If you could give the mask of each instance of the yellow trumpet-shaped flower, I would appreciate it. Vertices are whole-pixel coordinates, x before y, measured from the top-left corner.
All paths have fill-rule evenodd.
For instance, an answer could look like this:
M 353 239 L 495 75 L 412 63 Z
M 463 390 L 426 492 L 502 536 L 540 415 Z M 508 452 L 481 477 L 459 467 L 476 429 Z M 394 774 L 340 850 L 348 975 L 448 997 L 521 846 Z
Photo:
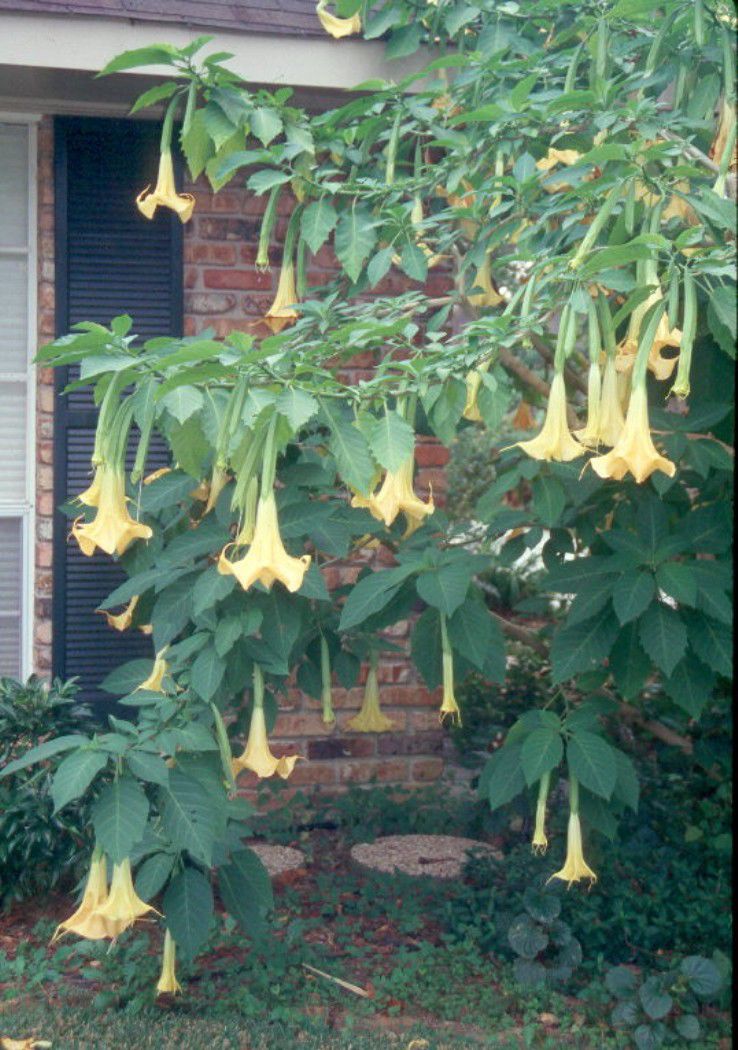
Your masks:
M 203 511 L 203 516 L 207 514 L 214 509 L 221 493 L 228 482 L 229 476 L 227 471 L 217 466 L 214 466 L 208 489 L 206 505 Z
M 78 543 L 83 555 L 92 556 L 98 547 L 110 555 L 117 554 L 121 556 L 136 539 L 150 539 L 153 533 L 150 527 L 134 520 L 129 514 L 126 503 L 125 488 L 123 473 L 108 466 L 99 467 L 100 482 L 96 492 L 97 504 L 97 514 L 92 522 L 84 523 L 79 519 L 73 524 L 71 533 Z M 94 482 L 84 495 L 88 497 L 91 490 L 96 488 Z
M 273 491 L 259 499 L 252 543 L 244 557 L 236 561 L 229 561 L 226 554 L 229 544 L 222 550 L 218 563 L 218 571 L 224 575 L 233 574 L 244 590 L 248 590 L 257 580 L 269 590 L 276 579 L 292 593 L 300 589 L 311 561 L 309 554 L 298 557 L 290 556 L 285 549 L 280 535 L 275 496 Z
M 362 24 L 360 14 L 356 13 L 349 18 L 337 17 L 326 10 L 326 0 L 320 0 L 316 7 L 316 13 L 324 30 L 336 39 L 358 34 L 362 31 Z
M 145 690 L 164 693 L 163 682 L 168 670 L 168 665 L 164 657 L 166 648 L 156 654 L 152 670 L 148 677 L 140 685 L 136 687 L 136 690 Z
M 241 771 L 248 770 L 253 772 L 260 778 L 268 778 L 277 775 L 283 779 L 287 779 L 301 755 L 283 756 L 278 758 L 273 755 L 269 747 L 264 710 L 262 705 L 254 702 L 247 742 L 243 753 L 232 761 L 232 770 L 235 778 Z
M 599 437 L 601 442 L 609 447 L 616 444 L 622 432 L 625 422 L 618 387 L 618 374 L 616 369 L 614 357 L 608 357 L 605 363 L 600 403 L 599 424 Z
M 467 295 L 467 301 L 473 306 L 479 308 L 498 306 L 505 301 L 497 289 L 491 276 L 489 256 L 486 256 L 482 264 L 478 269 L 474 281 L 474 287 L 482 290 Z
M 677 356 L 669 358 L 663 356 L 662 351 L 665 347 L 679 348 L 683 333 L 677 328 L 670 329 L 666 312 L 664 312 L 659 321 L 648 359 L 648 368 L 660 382 L 669 379 L 677 363 Z M 619 372 L 628 372 L 633 366 L 638 348 L 642 320 L 649 308 L 663 299 L 662 289 L 657 288 L 648 298 L 633 311 L 625 338 L 618 347 L 616 357 L 616 366 Z
M 652 440 L 649 425 L 647 391 L 644 382 L 632 390 L 625 423 L 621 434 L 611 451 L 590 461 L 592 467 L 600 477 L 621 480 L 629 471 L 638 483 L 645 481 L 654 471 L 659 470 L 671 477 L 675 475 L 676 467 L 672 462 L 657 451 Z
M 567 851 L 564 865 L 561 869 L 550 876 L 549 881 L 555 878 L 567 882 L 568 886 L 584 879 L 589 879 L 591 883 L 597 881 L 597 876 L 585 861 L 583 853 L 581 825 L 578 813 L 572 811 L 569 817 L 567 833 Z
M 531 845 L 533 852 L 541 854 L 545 853 L 548 847 L 548 839 L 545 832 L 546 806 L 550 781 L 550 772 L 546 772 L 541 778 L 537 800 L 534 832 Z
M 177 214 L 183 224 L 191 218 L 194 209 L 195 199 L 193 195 L 188 193 L 178 194 L 176 190 L 172 157 L 170 151 L 166 149 L 161 152 L 158 176 L 156 186 L 153 192 L 149 193 L 148 186 L 137 196 L 136 203 L 140 212 L 149 219 L 153 219 L 156 209 L 160 206 L 169 208 Z
M 540 171 L 547 173 L 560 164 L 567 166 L 575 165 L 581 157 L 581 153 L 571 149 L 558 149 L 551 147 L 548 151 L 547 155 L 536 162 L 536 168 Z M 571 184 L 565 179 L 555 179 L 548 176 L 541 184 L 543 189 L 548 193 L 552 193 L 571 188 Z
M 534 438 L 516 443 L 527 455 L 540 460 L 550 460 L 568 462 L 582 455 L 585 451 L 583 447 L 570 433 L 567 420 L 566 392 L 563 374 L 558 372 L 553 377 L 544 423 L 541 430 Z
M 293 306 L 298 300 L 295 283 L 294 268 L 291 262 L 284 262 L 281 269 L 275 299 L 263 319 L 275 335 L 299 318 L 299 314 Z
M 163 994 L 170 994 L 175 995 L 181 993 L 182 989 L 176 977 L 175 969 L 176 947 L 175 942 L 167 928 L 165 933 L 162 960 L 162 967 L 160 976 L 156 986 L 157 996 Z
M 149 912 L 159 914 L 152 906 L 147 904 L 138 897 L 133 884 L 130 859 L 126 858 L 120 864 L 114 864 L 110 890 L 106 900 L 96 908 L 93 914 L 100 918 L 107 920 L 119 928 L 119 933 L 126 929 Z
M 589 447 L 598 445 L 601 440 L 601 375 L 599 363 L 593 362 L 589 366 L 588 381 L 587 420 L 585 428 L 574 431 L 574 436 L 584 445 Z
M 466 400 L 464 409 L 462 415 L 464 419 L 474 422 L 483 422 L 482 417 L 479 410 L 477 398 L 481 383 L 481 375 L 479 371 L 475 369 L 469 372 L 466 377 Z
M 97 940 L 116 936 L 121 931 L 113 923 L 103 918 L 98 914 L 98 910 L 107 900 L 108 892 L 106 862 L 104 853 L 96 849 L 93 856 L 81 903 L 70 917 L 58 925 L 52 938 L 53 943 L 66 933 L 73 933 L 86 939 Z
M 395 727 L 395 723 L 383 714 L 380 707 L 379 691 L 376 662 L 373 657 L 368 670 L 362 705 L 358 713 L 346 722 L 346 728 L 360 732 L 370 732 L 375 733 L 391 731 Z
M 118 614 L 112 614 L 106 610 L 96 610 L 105 616 L 108 625 L 118 631 L 123 631 L 130 628 L 135 610 L 139 601 L 139 596 L 133 596 L 128 603 L 122 612 Z
M 427 504 L 414 493 L 413 482 L 414 456 L 410 456 L 396 472 L 387 471 L 378 492 L 367 497 L 355 493 L 350 505 L 368 509 L 374 518 L 389 527 L 400 513 L 404 514 L 407 522 L 406 537 L 422 525 L 426 517 L 433 513 L 435 508 L 431 492 Z
M 442 677 L 443 689 L 442 702 L 439 711 L 439 720 L 443 723 L 448 717 L 452 724 L 461 725 L 461 712 L 455 697 L 454 684 L 453 652 L 448 641 L 445 617 L 442 616 Z
M 86 506 L 95 507 L 99 505 L 102 481 L 102 468 L 98 466 L 95 470 L 95 474 L 92 482 L 88 488 L 78 495 L 77 500 Z

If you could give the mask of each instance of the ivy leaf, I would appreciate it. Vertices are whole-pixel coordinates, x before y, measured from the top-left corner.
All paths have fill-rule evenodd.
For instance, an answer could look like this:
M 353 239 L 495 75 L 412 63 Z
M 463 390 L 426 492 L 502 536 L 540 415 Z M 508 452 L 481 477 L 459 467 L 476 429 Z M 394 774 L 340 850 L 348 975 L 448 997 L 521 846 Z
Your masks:
M 358 280 L 364 263 L 374 247 L 377 238 L 375 221 L 367 206 L 354 203 L 349 208 L 341 213 L 337 223 L 334 241 L 337 256 L 349 278 L 354 282 Z
M 163 906 L 167 926 L 183 958 L 190 961 L 195 956 L 207 939 L 212 923 L 214 908 L 212 888 L 208 879 L 197 869 L 188 866 L 171 880 L 164 897 Z
M 313 254 L 316 254 L 328 238 L 335 227 L 338 220 L 338 215 L 331 201 L 326 196 L 308 205 L 303 212 L 301 220 L 301 235 Z
M 617 767 L 613 749 L 600 735 L 582 729 L 572 733 L 567 745 L 567 764 L 572 775 L 576 776 L 582 785 L 596 795 L 607 800 L 611 798 L 617 779 Z
M 649 607 L 639 620 L 639 637 L 644 649 L 654 662 L 666 675 L 670 675 L 676 665 L 685 653 L 687 645 L 687 633 L 683 621 L 677 612 L 659 601 Z

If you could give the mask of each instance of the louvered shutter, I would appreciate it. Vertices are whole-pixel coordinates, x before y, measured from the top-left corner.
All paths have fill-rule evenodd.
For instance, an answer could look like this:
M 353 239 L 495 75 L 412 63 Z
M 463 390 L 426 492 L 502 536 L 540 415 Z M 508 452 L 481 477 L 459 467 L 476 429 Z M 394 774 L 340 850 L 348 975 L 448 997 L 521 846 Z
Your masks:
M 182 333 L 182 237 L 180 220 L 161 208 L 152 222 L 142 217 L 135 206 L 135 195 L 157 176 L 159 127 L 154 124 L 114 120 L 58 118 L 55 123 L 56 254 L 56 326 L 59 336 L 84 319 L 107 324 L 118 314 L 129 313 L 141 338 Z M 151 641 L 138 631 L 116 632 L 94 609 L 126 576 L 108 555 L 83 556 L 75 543 L 67 542 L 69 521 L 59 512 L 55 522 L 53 658 L 54 673 L 63 677 L 79 676 L 84 698 L 92 702 L 111 699 L 99 689 L 100 680 L 114 667 L 132 658 L 151 655 Z M 56 399 L 54 465 L 56 506 L 61 505 L 88 485 L 96 415 L 89 390 L 81 390 Z M 166 464 L 165 446 L 154 443 L 150 455 L 150 470 Z M 57 394 L 77 373 L 66 368 L 57 374 Z

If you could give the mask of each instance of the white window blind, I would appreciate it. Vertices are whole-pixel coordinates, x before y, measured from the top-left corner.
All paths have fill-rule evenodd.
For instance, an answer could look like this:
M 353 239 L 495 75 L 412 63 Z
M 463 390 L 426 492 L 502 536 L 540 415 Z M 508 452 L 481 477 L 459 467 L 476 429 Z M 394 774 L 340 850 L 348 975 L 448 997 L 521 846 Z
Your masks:
M 33 433 L 32 429 L 33 393 L 31 366 L 35 321 L 35 209 L 34 202 L 35 128 L 32 124 L 0 121 L 0 319 L 0 508 L 0 674 L 23 677 L 30 673 L 32 650 L 33 532 Z

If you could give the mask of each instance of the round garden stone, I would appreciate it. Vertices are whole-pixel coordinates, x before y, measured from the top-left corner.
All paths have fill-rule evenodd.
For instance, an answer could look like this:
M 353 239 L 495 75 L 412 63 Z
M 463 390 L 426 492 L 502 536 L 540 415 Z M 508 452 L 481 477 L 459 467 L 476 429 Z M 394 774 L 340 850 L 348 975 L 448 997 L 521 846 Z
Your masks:
M 292 847 L 262 843 L 249 843 L 249 848 L 253 850 L 262 862 L 271 878 L 274 878 L 289 872 L 304 868 L 306 864 L 306 858 L 302 851 Z
M 396 835 L 380 838 L 371 843 L 359 843 L 350 850 L 353 860 L 364 867 L 386 873 L 399 872 L 413 876 L 423 875 L 438 878 L 447 879 L 459 877 L 466 862 L 469 850 L 485 854 L 497 860 L 503 859 L 500 852 L 487 844 L 466 838 L 444 835 Z

